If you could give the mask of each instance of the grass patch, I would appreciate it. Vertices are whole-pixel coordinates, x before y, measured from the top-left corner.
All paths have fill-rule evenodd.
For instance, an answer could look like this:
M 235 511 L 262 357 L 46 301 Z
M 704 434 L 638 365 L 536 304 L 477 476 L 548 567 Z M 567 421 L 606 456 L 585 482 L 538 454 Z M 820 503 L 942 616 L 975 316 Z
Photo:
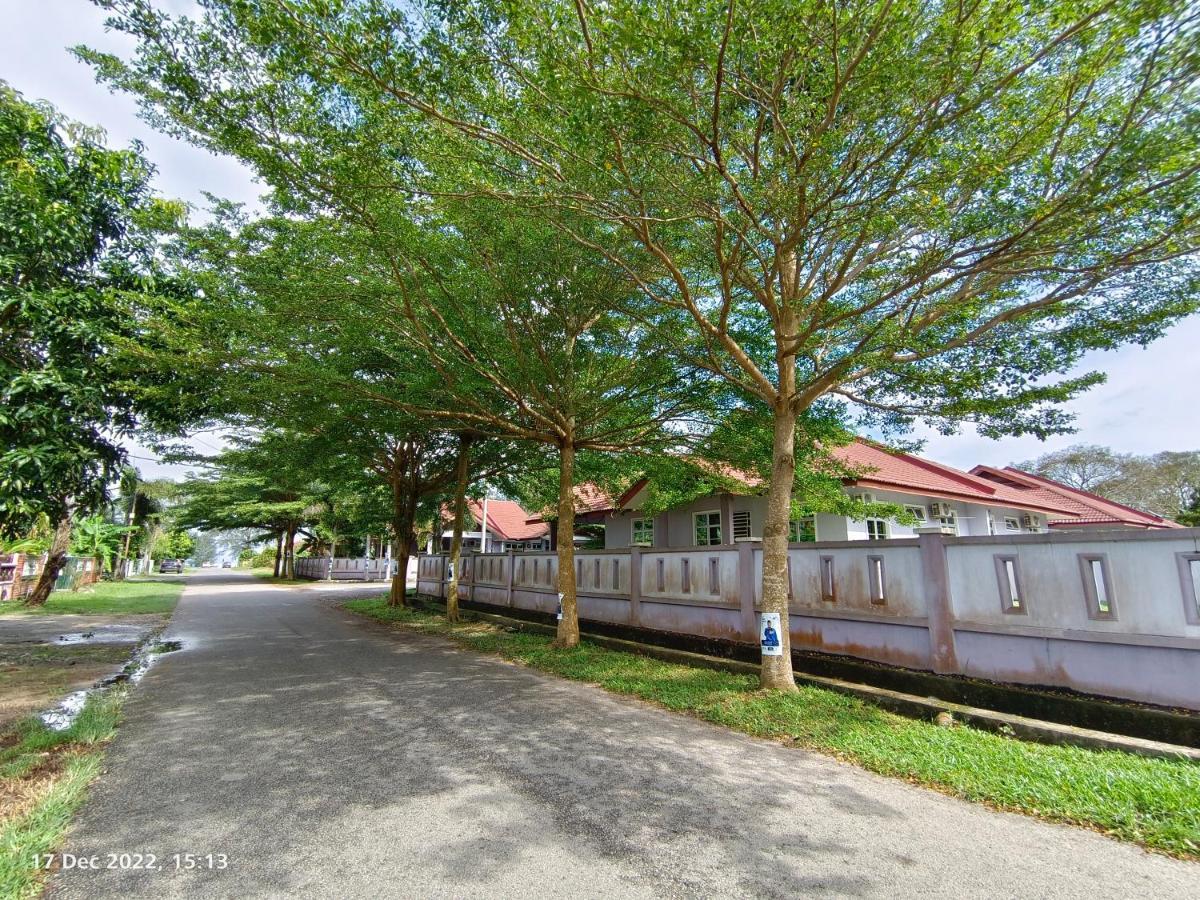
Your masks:
M 857 698 L 806 685 L 796 695 L 760 691 L 756 677 L 693 667 L 607 649 L 585 641 L 573 651 L 551 649 L 549 636 L 508 631 L 483 622 L 468 622 L 453 627 L 442 616 L 418 610 L 388 607 L 385 598 L 348 601 L 343 606 L 350 611 L 416 631 L 447 636 L 469 649 L 495 654 L 545 672 L 627 694 L 746 733 L 833 755 L 875 772 L 928 786 L 961 798 L 1054 821 L 1085 826 L 1178 857 L 1200 859 L 1200 764 L 1119 753 L 1031 743 L 963 726 L 946 728 L 896 715 Z
M 120 687 L 95 692 L 70 728 L 55 733 L 35 717 L 26 718 L 0 739 L 0 897 L 27 898 L 39 896 L 44 873 L 30 865 L 35 854 L 52 853 L 59 845 L 74 812 L 85 797 L 87 787 L 100 769 L 104 745 L 115 733 L 126 691 Z
M 288 579 L 281 577 L 275 577 L 272 568 L 256 568 L 249 571 L 256 577 L 271 584 L 284 585 L 299 585 L 313 583 L 308 579 Z
M 95 614 L 149 614 L 170 613 L 174 608 L 186 583 L 181 579 L 129 579 L 119 582 L 101 582 L 74 592 L 67 590 L 53 592 L 43 607 L 29 607 L 15 605 L 5 608 L 1 614 L 12 615 Z

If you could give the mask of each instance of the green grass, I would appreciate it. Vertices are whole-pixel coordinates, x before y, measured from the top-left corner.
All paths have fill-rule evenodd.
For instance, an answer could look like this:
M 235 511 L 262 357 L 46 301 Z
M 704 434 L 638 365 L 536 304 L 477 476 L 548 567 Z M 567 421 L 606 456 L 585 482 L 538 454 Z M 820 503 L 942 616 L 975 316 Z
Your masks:
M 299 585 L 313 583 L 308 579 L 288 579 L 274 576 L 273 569 L 269 568 L 255 568 L 250 570 L 253 575 L 258 578 L 272 584 L 285 585 Z
M 0 780 L 7 797 L 22 797 L 20 789 L 23 783 L 28 793 L 16 815 L 7 815 L 0 829 L 0 897 L 29 898 L 40 895 L 43 874 L 31 865 L 34 855 L 55 852 L 92 779 L 100 770 L 104 745 L 115 733 L 126 691 L 120 687 L 94 693 L 71 727 L 58 733 L 49 729 L 36 717 L 25 719 L 4 736 L 0 759 Z
M 74 592 L 66 590 L 52 592 L 45 606 L 32 608 L 19 605 L 7 606 L 1 614 L 22 614 L 41 615 L 64 614 L 140 614 L 169 613 L 174 609 L 185 583 L 182 579 L 131 579 L 119 582 L 101 582 Z
M 925 785 L 958 797 L 1059 822 L 1081 825 L 1175 856 L 1200 859 L 1200 765 L 1186 761 L 1149 758 L 1118 752 L 1036 744 L 962 726 L 947 728 L 893 714 L 857 698 L 814 687 L 802 686 L 798 694 L 759 691 L 757 677 L 691 667 L 607 649 L 585 641 L 573 651 L 553 650 L 549 636 L 504 630 L 478 621 L 451 626 L 442 616 L 412 609 L 390 608 L 382 598 L 346 602 L 345 609 L 409 629 L 448 636 L 465 647 L 501 656 L 545 672 L 630 695 L 747 733 L 832 755 L 878 773 Z

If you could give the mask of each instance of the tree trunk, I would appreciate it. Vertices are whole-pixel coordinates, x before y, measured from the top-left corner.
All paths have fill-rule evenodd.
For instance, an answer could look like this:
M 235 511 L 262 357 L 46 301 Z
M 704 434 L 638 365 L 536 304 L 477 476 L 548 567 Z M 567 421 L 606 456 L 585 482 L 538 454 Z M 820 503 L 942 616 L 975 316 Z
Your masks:
M 277 536 L 273 575 L 274 578 L 279 578 L 281 573 L 282 563 L 283 530 L 278 530 Z
M 451 622 L 458 622 L 460 618 L 458 592 L 459 562 L 461 553 L 463 529 L 466 506 L 466 493 L 469 481 L 470 441 L 468 437 L 462 437 L 456 466 L 455 503 L 452 536 L 449 554 L 450 575 L 446 597 L 447 619 Z M 481 528 L 486 532 L 487 524 L 483 523 Z
M 47 601 L 64 564 L 69 549 L 72 530 L 72 519 L 69 511 L 57 526 L 47 560 L 32 593 L 25 600 L 26 606 L 43 606 Z
M 133 519 L 135 512 L 137 497 L 136 492 L 131 501 L 130 508 L 127 514 L 125 524 L 126 529 L 121 550 L 118 555 L 116 564 L 114 568 L 114 580 L 124 580 L 126 567 L 130 548 L 133 528 Z
M 297 526 L 293 524 L 288 526 L 284 548 L 284 569 L 283 576 L 285 580 L 295 580 L 294 559 L 294 554 L 295 538 Z
M 775 656 L 762 655 L 760 680 L 762 688 L 793 692 L 797 690 L 792 669 L 788 610 L 789 593 L 788 558 L 788 537 L 791 514 L 791 501 L 795 472 L 794 448 L 796 416 L 790 405 L 791 390 L 782 391 L 774 411 L 774 429 L 771 476 L 763 530 L 762 553 L 762 608 L 764 613 L 778 613 L 780 617 L 780 638 L 783 655 Z
M 574 515 L 573 472 L 575 448 L 568 440 L 560 447 L 560 470 L 557 524 L 558 591 L 561 608 L 561 618 L 558 622 L 557 635 L 554 646 L 561 648 L 572 648 L 578 645 L 580 638 L 577 605 L 574 555 Z
M 416 511 L 417 497 L 413 496 L 406 496 L 404 491 L 397 485 L 394 489 L 394 510 L 393 529 L 395 533 L 393 548 L 398 567 L 392 578 L 389 599 L 389 606 L 402 607 L 407 605 L 407 572 L 411 541 Z

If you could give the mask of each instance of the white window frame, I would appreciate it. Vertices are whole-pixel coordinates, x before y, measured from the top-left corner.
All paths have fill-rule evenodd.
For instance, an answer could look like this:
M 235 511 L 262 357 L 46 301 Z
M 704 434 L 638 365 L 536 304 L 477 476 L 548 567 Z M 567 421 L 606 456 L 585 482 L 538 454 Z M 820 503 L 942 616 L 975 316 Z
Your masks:
M 715 510 L 704 510 L 694 512 L 692 516 L 693 526 L 692 533 L 695 546 L 720 546 L 723 538 L 720 509 Z M 702 543 L 699 539 L 699 520 L 701 516 L 705 517 L 705 529 L 708 540 Z M 714 523 L 717 532 L 717 538 L 715 542 L 711 540 Z M 715 517 L 715 524 L 713 521 L 711 517 Z
M 959 534 L 958 516 L 955 510 L 951 515 L 939 518 L 938 522 L 942 527 L 951 529 L 954 536 Z
M 870 517 L 865 520 L 868 540 L 888 540 L 891 536 L 890 526 L 886 519 L 875 517 Z M 872 528 L 873 524 L 877 532 L 882 531 L 882 533 L 872 534 Z
M 912 504 L 906 504 L 904 507 L 905 512 L 914 515 L 918 522 L 917 528 L 927 523 L 928 519 L 926 507 L 922 505 Z
M 631 543 L 635 546 L 652 546 L 654 541 L 654 519 L 650 517 L 634 518 L 631 524 Z M 639 541 L 638 536 L 639 530 L 648 535 L 647 539 Z
M 811 542 L 801 537 L 802 531 L 801 524 L 807 522 L 811 523 L 812 542 L 819 540 L 817 533 L 817 523 L 815 515 L 808 515 L 789 521 L 789 543 Z
M 1021 530 L 1020 520 L 1018 516 L 1010 516 L 1006 515 L 1004 518 L 1004 528 L 1006 532 L 1015 532 L 1019 533 Z

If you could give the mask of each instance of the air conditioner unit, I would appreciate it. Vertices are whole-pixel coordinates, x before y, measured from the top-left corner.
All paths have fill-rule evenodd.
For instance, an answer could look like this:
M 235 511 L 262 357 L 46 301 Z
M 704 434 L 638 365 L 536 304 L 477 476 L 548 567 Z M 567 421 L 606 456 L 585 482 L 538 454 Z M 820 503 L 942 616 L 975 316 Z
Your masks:
M 942 502 L 936 502 L 929 504 L 928 510 L 931 518 L 946 518 L 954 516 L 954 509 L 950 504 Z
M 1021 515 L 1021 524 L 1023 528 L 1038 528 L 1040 525 L 1040 520 L 1036 515 L 1028 514 L 1029 513 Z

